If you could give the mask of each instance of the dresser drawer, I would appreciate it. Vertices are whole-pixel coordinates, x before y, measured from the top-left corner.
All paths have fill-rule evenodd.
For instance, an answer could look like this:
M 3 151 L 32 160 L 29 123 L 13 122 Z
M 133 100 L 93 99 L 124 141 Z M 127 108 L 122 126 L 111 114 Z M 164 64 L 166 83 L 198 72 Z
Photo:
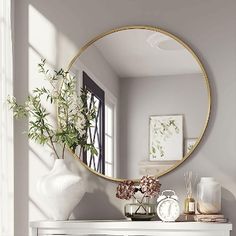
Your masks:
M 190 222 L 174 222 L 170 223 L 153 221 L 146 222 L 120 221 L 53 221 L 46 221 L 42 222 L 31 222 L 32 232 L 32 236 L 63 236 L 61 235 L 70 236 L 230 236 L 230 232 L 232 229 L 232 224 L 228 223 L 212 223 Z

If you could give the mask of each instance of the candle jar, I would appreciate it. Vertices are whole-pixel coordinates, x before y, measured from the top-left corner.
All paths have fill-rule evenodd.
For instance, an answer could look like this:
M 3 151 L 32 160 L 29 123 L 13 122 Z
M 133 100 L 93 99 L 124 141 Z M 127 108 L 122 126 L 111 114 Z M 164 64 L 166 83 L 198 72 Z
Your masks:
M 214 180 L 214 178 L 210 177 L 202 177 L 200 181 L 197 186 L 197 209 L 199 213 L 206 214 L 215 214 L 220 213 L 221 209 L 221 187 L 219 183 Z

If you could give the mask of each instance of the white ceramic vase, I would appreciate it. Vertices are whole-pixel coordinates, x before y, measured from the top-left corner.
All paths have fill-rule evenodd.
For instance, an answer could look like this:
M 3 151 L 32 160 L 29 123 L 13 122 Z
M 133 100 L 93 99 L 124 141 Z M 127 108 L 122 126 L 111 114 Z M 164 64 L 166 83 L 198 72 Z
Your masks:
M 73 173 L 67 166 L 65 160 L 61 159 L 56 159 L 53 168 L 47 175 L 42 177 L 39 181 L 37 186 L 39 194 L 41 195 L 47 206 L 51 219 L 56 220 L 68 220 L 72 212 L 75 207 L 79 202 L 84 194 L 80 187 L 81 183 L 81 177 Z

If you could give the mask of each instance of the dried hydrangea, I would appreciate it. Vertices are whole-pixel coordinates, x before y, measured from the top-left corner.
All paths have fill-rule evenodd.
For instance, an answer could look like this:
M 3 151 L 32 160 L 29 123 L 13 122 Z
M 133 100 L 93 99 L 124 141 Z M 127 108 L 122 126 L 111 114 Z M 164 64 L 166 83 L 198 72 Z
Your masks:
M 139 186 L 135 186 L 134 182 L 131 180 L 126 180 L 122 182 L 118 185 L 117 190 L 116 196 L 117 198 L 129 200 L 132 197 L 136 198 L 134 196 L 136 192 L 140 192 L 142 193 L 144 197 L 153 197 L 157 196 L 160 192 L 160 189 L 161 185 L 156 177 L 147 176 L 143 176 L 140 181 L 140 182 Z
M 122 199 L 129 200 L 134 194 L 136 190 L 135 186 L 133 181 L 129 180 L 127 180 L 122 182 L 117 186 L 117 190 L 116 197 Z
M 154 177 L 148 176 L 144 176 L 141 178 L 140 185 L 140 189 L 143 194 L 145 194 L 146 197 L 154 197 L 158 195 L 160 191 L 161 184 L 160 184 L 158 179 Z

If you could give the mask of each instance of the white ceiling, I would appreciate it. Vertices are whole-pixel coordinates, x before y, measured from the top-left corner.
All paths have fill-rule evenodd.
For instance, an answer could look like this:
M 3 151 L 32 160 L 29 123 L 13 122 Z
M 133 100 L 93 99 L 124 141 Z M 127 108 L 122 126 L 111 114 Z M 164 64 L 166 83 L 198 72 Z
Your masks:
M 161 33 L 142 29 L 134 29 L 130 30 L 126 30 L 117 32 L 106 36 L 96 42 L 94 44 L 118 76 L 122 78 L 133 77 L 150 77 L 164 75 L 187 74 L 196 73 L 200 73 L 201 69 L 189 51 L 186 49 L 179 43 L 173 39 Z M 165 50 L 155 46 L 153 48 L 148 41 L 152 41 L 153 37 L 155 45 L 155 40 L 158 41 L 159 46 L 165 48 Z

